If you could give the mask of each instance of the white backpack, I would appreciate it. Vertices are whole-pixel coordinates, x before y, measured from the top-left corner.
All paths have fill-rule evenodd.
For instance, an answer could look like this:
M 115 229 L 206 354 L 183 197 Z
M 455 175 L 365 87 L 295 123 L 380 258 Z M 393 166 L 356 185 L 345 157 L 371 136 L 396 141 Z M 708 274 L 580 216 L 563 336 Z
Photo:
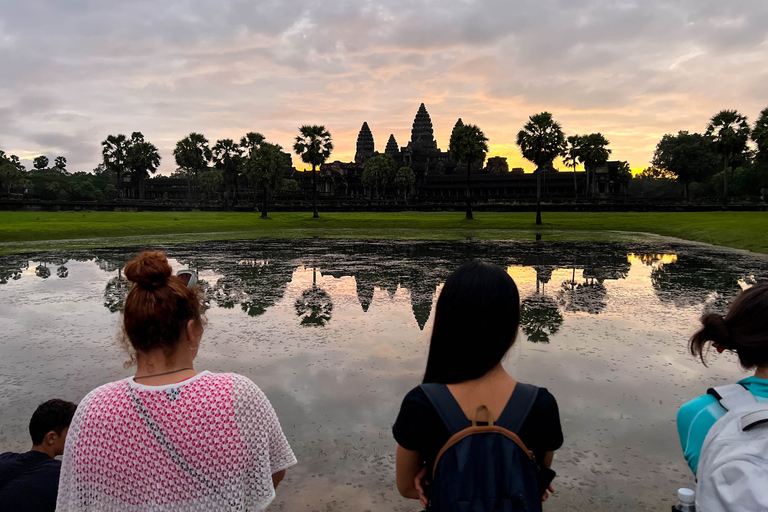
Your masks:
M 758 402 L 746 388 L 739 384 L 732 384 L 708 390 L 728 412 L 714 424 L 707 434 L 702 448 L 697 470 L 696 512 L 747 512 L 768 511 L 768 403 Z

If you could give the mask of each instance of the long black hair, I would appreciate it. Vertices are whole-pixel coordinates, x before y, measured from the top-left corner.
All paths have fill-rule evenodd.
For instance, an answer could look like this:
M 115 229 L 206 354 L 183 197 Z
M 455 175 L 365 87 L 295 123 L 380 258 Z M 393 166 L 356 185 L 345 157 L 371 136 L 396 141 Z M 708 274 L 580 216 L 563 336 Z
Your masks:
M 520 317 L 520 302 L 517 287 L 512 278 L 500 267 L 479 261 L 473 261 L 463 266 L 452 274 L 446 281 L 438 299 L 426 370 L 423 382 L 451 384 L 479 378 L 498 364 L 503 358 L 516 339 Z

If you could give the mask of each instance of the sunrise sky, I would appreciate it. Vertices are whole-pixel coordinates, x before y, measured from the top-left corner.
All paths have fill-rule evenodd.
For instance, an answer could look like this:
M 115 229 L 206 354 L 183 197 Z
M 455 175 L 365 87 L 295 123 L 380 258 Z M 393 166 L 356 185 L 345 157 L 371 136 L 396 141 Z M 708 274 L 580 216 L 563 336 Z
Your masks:
M 417 107 L 424 101 L 432 118 L 439 147 L 447 150 L 449 134 L 457 118 L 481 126 L 490 140 L 490 156 L 507 156 L 511 167 L 534 168 L 518 152 L 514 137 L 529 115 L 545 110 L 552 112 L 567 134 L 601 131 L 611 141 L 612 159 L 628 160 L 633 169 L 645 168 L 661 135 L 680 130 L 703 131 L 709 118 L 723 108 L 737 109 L 752 121 L 768 103 L 768 2 L 761 0 L 600 1 L 596 0 L 393 0 L 382 4 L 363 0 L 135 1 L 112 0 L 0 0 L 0 149 L 20 156 L 29 168 L 35 155 L 67 156 L 70 171 L 90 170 L 100 162 L 100 142 L 109 134 L 139 132 L 161 149 L 161 173 L 168 174 L 176 168 L 171 153 L 176 141 L 195 130 L 211 139 L 240 138 L 246 131 L 261 131 L 269 140 L 290 148 L 299 124 L 323 124 L 333 133 L 336 149 L 330 160 L 351 161 L 361 123 L 367 121 L 373 132 L 377 150 L 383 150 L 390 132 L 405 146 Z

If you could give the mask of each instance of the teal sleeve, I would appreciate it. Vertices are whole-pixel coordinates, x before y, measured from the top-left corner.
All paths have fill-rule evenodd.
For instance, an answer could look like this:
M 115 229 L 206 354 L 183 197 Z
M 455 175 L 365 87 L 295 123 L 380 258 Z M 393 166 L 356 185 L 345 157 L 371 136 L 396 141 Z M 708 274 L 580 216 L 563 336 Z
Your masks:
M 710 406 L 718 402 L 712 395 L 705 395 L 696 398 L 683 405 L 678 412 L 677 421 L 678 432 L 682 449 L 687 463 L 695 476 L 699 459 L 704 441 L 708 432 L 717 419 L 713 414 Z

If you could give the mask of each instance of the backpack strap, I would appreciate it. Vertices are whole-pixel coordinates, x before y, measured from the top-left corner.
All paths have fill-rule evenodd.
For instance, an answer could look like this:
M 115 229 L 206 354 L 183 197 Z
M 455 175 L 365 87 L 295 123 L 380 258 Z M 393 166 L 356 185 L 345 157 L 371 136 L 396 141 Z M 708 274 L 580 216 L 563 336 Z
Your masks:
M 727 385 L 708 389 L 707 393 L 715 397 L 726 410 L 731 410 L 748 407 L 756 403 L 757 401 L 753 394 L 741 384 L 731 384 Z
M 471 426 L 472 424 L 463 411 L 445 384 L 435 383 L 429 383 L 425 384 L 421 384 L 420 387 L 436 410 L 451 435 Z
M 518 433 L 529 413 L 537 397 L 539 388 L 533 385 L 517 382 L 513 392 L 507 404 L 495 424 L 500 426 L 514 433 Z

